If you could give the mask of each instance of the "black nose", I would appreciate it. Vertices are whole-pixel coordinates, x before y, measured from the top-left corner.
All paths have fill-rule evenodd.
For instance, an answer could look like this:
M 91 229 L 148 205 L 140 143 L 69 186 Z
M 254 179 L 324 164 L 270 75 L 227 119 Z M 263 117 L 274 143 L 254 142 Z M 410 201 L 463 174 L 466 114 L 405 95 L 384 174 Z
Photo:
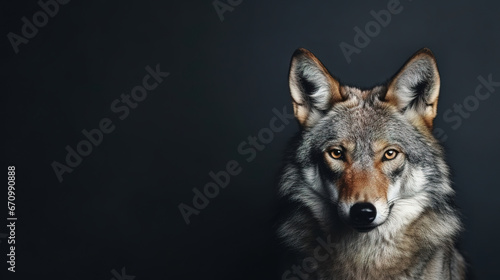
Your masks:
M 351 207 L 350 212 L 350 218 L 353 224 L 361 226 L 366 226 L 368 225 L 375 219 L 376 215 L 376 210 L 375 206 L 370 203 L 356 203 Z

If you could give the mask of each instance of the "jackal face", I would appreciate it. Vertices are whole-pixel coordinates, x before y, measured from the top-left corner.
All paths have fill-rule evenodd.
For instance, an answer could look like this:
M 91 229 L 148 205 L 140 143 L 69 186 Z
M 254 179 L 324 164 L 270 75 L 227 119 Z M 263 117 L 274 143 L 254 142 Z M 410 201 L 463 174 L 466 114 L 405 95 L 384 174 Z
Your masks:
M 290 69 L 289 82 L 295 115 L 302 128 L 301 135 L 302 139 L 297 152 L 297 161 L 302 163 L 303 176 L 313 192 L 325 194 L 328 200 L 336 209 L 341 220 L 359 231 L 368 231 L 384 223 L 391 214 L 391 208 L 397 200 L 416 195 L 430 179 L 426 176 L 438 169 L 439 163 L 433 160 L 440 151 L 431 133 L 433 119 L 436 115 L 440 81 L 437 68 L 433 54 L 427 49 L 422 49 L 409 59 L 400 71 L 385 85 L 366 90 L 342 85 L 336 80 L 313 54 L 303 48 L 294 53 Z

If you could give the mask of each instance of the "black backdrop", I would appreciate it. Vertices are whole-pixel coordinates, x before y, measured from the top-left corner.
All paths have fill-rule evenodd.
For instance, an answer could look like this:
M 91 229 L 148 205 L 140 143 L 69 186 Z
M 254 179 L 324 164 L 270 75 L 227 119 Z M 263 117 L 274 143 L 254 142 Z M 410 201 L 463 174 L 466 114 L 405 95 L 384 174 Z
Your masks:
M 296 47 L 304 47 L 314 52 L 334 74 L 347 84 L 370 86 L 388 79 L 413 52 L 424 46 L 431 48 L 437 57 L 442 79 L 439 113 L 435 123 L 445 147 L 465 225 L 461 246 L 470 263 L 476 279 L 499 279 L 498 234 L 500 209 L 498 176 L 500 87 L 492 87 L 490 96 L 479 100 L 474 94 L 480 77 L 500 81 L 499 60 L 500 38 L 497 3 L 454 1 L 366 1 L 356 4 L 345 1 L 74 1 L 61 5 L 45 20 L 37 1 L 1 1 L 2 23 L 2 82 L 5 150 L 2 160 L 6 178 L 8 165 L 16 166 L 16 273 L 7 273 L 7 227 L 0 227 L 0 269 L 11 279 L 119 279 L 122 273 L 141 279 L 281 279 L 282 270 L 279 266 L 279 246 L 273 237 L 274 183 L 286 142 L 299 129 L 293 120 L 269 139 L 268 126 L 278 110 L 291 110 L 287 81 L 288 61 Z M 240 170 L 209 204 L 186 224 L 178 207 L 182 203 L 193 207 L 193 188 L 201 189 L 213 180 L 209 173 L 224 170 L 231 161 L 237 162 Z M 59 181 L 52 166 L 54 162 L 66 165 L 67 145 L 74 149 L 86 138 L 82 132 L 98 128 L 103 118 L 107 128 L 114 127 L 87 156 Z M 137 91 L 148 71 L 146 66 L 171 74 L 145 95 Z M 254 153 L 238 151 L 238 146 L 249 150 L 249 138 L 260 134 L 270 141 Z M 120 94 L 130 94 L 133 88 L 140 101 L 125 114 Z M 376 24 L 374 14 L 389 8 L 394 9 L 391 18 Z M 0 214 L 4 222 L 7 215 L 7 185 L 3 186 Z M 26 27 L 23 34 L 23 16 L 31 23 L 35 14 L 38 32 Z M 458 110 L 454 104 L 462 104 L 466 111 L 462 116 L 453 111 L 444 119 L 445 111 Z M 350 64 L 339 46 L 351 45 Z M 367 36 L 364 41 L 356 36 L 356 26 Z

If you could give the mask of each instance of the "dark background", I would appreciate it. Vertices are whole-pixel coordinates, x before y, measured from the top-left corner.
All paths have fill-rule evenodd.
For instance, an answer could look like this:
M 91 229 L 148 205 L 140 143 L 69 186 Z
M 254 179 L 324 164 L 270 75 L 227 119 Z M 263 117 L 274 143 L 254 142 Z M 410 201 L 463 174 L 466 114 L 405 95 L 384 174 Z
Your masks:
M 438 116 L 435 123 L 448 137 L 444 144 L 465 226 L 460 244 L 476 279 L 499 279 L 500 247 L 498 240 L 500 206 L 498 176 L 500 87 L 456 129 L 443 119 L 443 112 L 473 95 L 480 75 L 500 82 L 499 60 L 500 38 L 497 3 L 487 2 L 401 0 L 402 12 L 392 16 L 391 20 L 348 64 L 338 45 L 343 42 L 353 45 L 356 25 L 362 29 L 374 18 L 369 11 L 386 9 L 388 1 L 366 1 L 362 3 L 343 1 L 244 1 L 220 19 L 211 1 L 73 1 L 61 6 L 59 12 L 15 53 L 7 37 L 9 31 L 21 35 L 22 17 L 30 19 L 40 8 L 36 1 L 10 1 L 1 1 L 2 23 L 2 81 L 5 152 L 1 159 L 6 173 L 8 165 L 16 165 L 16 242 L 16 273 L 5 279 L 110 279 L 123 268 L 137 279 L 281 279 L 280 248 L 273 236 L 275 179 L 287 141 L 299 128 L 294 121 L 249 162 L 237 150 L 238 145 L 269 125 L 273 108 L 291 110 L 287 76 L 290 57 L 296 48 L 305 47 L 315 53 L 331 71 L 345 83 L 369 87 L 390 78 L 409 56 L 421 47 L 430 47 L 437 57 L 442 82 Z M 223 170 L 229 160 L 239 161 L 242 173 L 232 177 L 229 185 L 186 225 L 177 207 L 181 202 L 192 206 L 193 188 L 201 189 L 210 181 L 209 172 Z M 64 164 L 67 144 L 74 148 L 84 137 L 80 131 L 97 128 L 101 119 L 108 116 L 116 127 L 76 168 L 59 182 L 51 166 L 53 160 Z M 141 83 L 147 65 L 156 66 L 171 74 L 122 121 L 110 109 L 111 102 Z M 0 244 L 1 273 L 6 272 L 7 243 L 5 237 Z M 4 187 L 1 204 L 6 206 L 8 189 Z M 7 212 L 6 207 L 0 211 L 3 222 Z M 0 234 L 8 230 L 2 225 Z

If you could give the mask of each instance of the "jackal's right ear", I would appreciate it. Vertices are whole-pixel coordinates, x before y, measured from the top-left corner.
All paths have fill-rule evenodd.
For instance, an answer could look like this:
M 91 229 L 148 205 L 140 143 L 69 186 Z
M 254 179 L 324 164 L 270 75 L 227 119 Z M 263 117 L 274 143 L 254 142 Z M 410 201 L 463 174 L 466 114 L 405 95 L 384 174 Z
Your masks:
M 433 120 L 437 113 L 437 105 L 440 86 L 440 78 L 435 58 L 432 52 L 428 48 L 423 48 L 416 53 L 407 61 L 403 67 L 389 83 L 385 100 L 391 103 L 411 118 L 413 119 L 416 117 L 422 121 L 432 131 Z
M 300 124 L 304 127 L 312 126 L 334 103 L 342 100 L 339 82 L 332 77 L 323 65 L 312 53 L 305 49 L 300 48 L 295 51 L 292 58 L 289 75 L 289 85 L 293 101 L 294 113 Z

